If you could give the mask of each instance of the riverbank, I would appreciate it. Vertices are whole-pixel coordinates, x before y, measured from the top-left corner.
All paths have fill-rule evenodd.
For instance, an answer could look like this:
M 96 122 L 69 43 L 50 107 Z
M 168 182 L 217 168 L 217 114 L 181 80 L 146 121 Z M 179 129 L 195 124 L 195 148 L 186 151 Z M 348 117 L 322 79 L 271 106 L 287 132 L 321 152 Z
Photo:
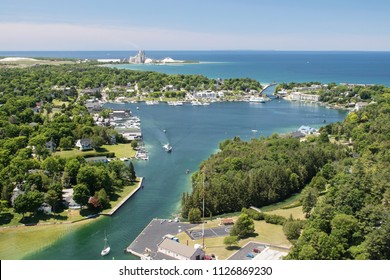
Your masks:
M 5 260 L 13 260 L 22 259 L 31 254 L 37 252 L 49 246 L 66 235 L 73 232 L 90 223 L 96 220 L 95 215 L 93 219 L 87 216 L 85 217 L 80 215 L 80 210 L 74 210 L 68 209 L 64 211 L 68 220 L 64 222 L 65 215 L 56 215 L 62 218 L 60 220 L 50 219 L 44 222 L 40 222 L 36 224 L 26 225 L 21 224 L 13 226 L 7 226 L 0 228 L 0 259 Z M 129 186 L 117 195 L 119 198 L 115 201 L 111 202 L 111 208 L 104 211 L 99 215 L 111 216 L 123 205 L 141 188 L 142 188 L 143 178 L 137 178 L 138 184 Z

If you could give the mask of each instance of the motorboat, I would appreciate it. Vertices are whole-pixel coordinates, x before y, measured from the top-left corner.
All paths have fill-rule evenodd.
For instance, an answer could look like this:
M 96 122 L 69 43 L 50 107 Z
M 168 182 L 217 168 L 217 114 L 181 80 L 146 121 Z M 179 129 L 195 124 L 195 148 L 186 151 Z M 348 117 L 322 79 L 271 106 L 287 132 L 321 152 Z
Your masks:
M 163 146 L 163 148 L 164 148 L 167 153 L 168 151 L 168 153 L 172 151 L 172 147 L 169 143 Z

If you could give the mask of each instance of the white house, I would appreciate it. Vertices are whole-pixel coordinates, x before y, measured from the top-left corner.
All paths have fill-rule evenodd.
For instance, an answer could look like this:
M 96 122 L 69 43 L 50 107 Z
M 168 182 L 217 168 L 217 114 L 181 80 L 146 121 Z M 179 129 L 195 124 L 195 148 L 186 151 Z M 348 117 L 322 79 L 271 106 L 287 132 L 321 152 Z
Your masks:
M 190 247 L 168 238 L 164 238 L 162 242 L 158 245 L 158 252 L 174 258 L 180 260 L 201 260 L 205 257 L 205 253 L 202 249 L 198 248 L 194 248 Z
M 92 142 L 90 138 L 85 138 L 83 139 L 78 139 L 75 145 L 75 146 L 79 148 L 80 151 L 89 150 L 93 149 L 92 144 Z
M 307 126 L 302 125 L 298 130 L 298 132 L 300 132 L 304 134 L 305 135 L 313 134 L 317 132 L 317 129 Z

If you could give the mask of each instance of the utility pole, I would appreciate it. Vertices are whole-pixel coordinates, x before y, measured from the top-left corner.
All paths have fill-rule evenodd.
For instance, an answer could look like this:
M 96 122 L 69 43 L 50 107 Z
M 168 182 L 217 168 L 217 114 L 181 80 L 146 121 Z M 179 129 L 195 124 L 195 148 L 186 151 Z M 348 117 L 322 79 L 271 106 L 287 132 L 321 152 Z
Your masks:
M 204 234 L 205 218 L 205 191 L 204 180 L 205 182 L 204 173 L 203 176 L 203 203 L 202 224 L 202 247 L 204 250 Z

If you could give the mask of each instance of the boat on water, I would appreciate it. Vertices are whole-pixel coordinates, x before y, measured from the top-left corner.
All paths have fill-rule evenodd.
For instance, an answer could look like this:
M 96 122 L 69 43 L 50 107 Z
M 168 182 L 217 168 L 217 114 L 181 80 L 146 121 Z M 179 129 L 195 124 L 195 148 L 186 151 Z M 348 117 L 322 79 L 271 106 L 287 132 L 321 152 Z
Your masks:
M 146 103 L 145 101 L 146 105 L 158 105 L 159 103 L 159 101 L 146 101 Z
M 252 96 L 251 98 L 250 96 L 249 102 L 254 103 L 265 103 L 265 99 L 262 97 L 258 97 Z
M 168 151 L 168 153 L 172 151 L 173 148 L 172 147 L 169 143 L 163 146 L 163 148 L 164 148 L 167 153 Z
M 109 254 L 110 250 L 110 247 L 108 241 L 107 236 L 105 233 L 105 237 L 104 239 L 105 243 L 103 248 L 101 252 L 101 256 L 105 256 L 105 255 Z

